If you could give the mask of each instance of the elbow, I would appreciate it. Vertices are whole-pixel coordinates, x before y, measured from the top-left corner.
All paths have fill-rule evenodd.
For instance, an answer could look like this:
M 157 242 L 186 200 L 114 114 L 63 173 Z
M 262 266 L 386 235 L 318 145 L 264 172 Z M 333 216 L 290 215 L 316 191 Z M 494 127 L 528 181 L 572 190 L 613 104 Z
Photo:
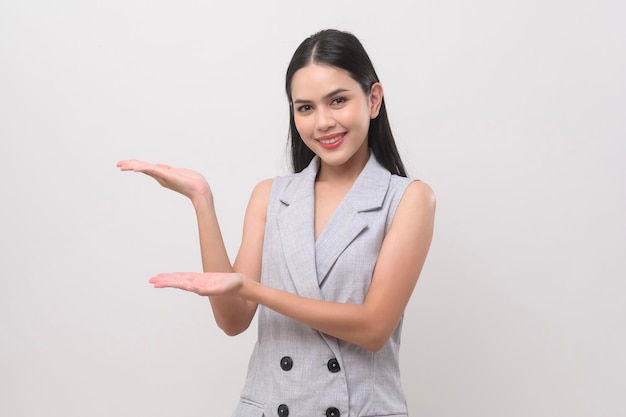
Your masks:
M 379 337 L 375 337 L 377 338 L 372 338 L 362 345 L 364 348 L 373 353 L 375 353 L 381 350 L 386 344 L 388 340 L 388 336 L 387 338 Z
M 246 330 L 244 329 L 237 329 L 225 328 L 221 328 L 224 333 L 228 336 L 236 336 L 242 333 Z
M 375 353 L 382 349 L 387 343 L 386 339 L 385 341 L 381 343 L 381 341 L 380 341 L 373 340 L 362 346 L 363 347 L 373 353 Z
M 219 310 L 214 309 L 214 317 L 216 325 L 228 336 L 235 336 L 240 334 L 247 330 L 252 322 L 253 314 L 249 314 L 245 311 L 241 310 L 234 313 L 229 312 L 218 314 Z
M 218 322 L 218 327 L 228 336 L 236 336 L 242 333 L 248 329 L 250 323 L 222 323 Z
M 380 351 L 387 343 L 390 337 L 391 337 L 391 333 L 384 325 L 379 328 L 371 328 L 364 332 L 366 336 L 359 345 L 364 348 L 373 353 Z

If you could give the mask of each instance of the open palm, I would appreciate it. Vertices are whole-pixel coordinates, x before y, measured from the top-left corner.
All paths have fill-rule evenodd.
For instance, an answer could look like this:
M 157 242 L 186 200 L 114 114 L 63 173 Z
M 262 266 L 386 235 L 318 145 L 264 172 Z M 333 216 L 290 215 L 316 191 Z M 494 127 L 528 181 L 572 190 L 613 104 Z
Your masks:
M 143 173 L 153 178 L 162 186 L 182 194 L 191 199 L 201 194 L 209 192 L 209 187 L 205 178 L 199 173 L 192 170 L 181 168 L 176 168 L 163 164 L 153 164 L 138 160 L 124 160 L 117 163 L 117 166 L 123 171 L 130 171 Z
M 158 274 L 148 281 L 153 284 L 155 288 L 176 288 L 195 293 L 199 295 L 206 296 L 236 295 L 243 284 L 243 275 L 236 273 L 212 273 L 177 272 L 171 273 Z

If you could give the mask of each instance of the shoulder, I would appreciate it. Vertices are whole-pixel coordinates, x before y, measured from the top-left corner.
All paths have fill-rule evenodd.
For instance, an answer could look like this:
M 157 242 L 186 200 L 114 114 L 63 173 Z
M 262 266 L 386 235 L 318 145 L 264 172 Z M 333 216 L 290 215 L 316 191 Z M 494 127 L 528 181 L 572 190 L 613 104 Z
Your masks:
M 418 206 L 426 208 L 432 208 L 434 211 L 436 204 L 436 197 L 431 187 L 423 181 L 417 180 L 412 180 L 406 188 L 401 201 L 401 205 L 405 205 Z
M 399 253 L 405 248 L 412 248 L 408 249 L 410 253 L 414 254 L 416 250 L 425 256 L 428 247 L 432 238 L 435 219 L 436 199 L 433 191 L 429 185 L 422 181 L 414 181 L 408 184 L 404 191 L 399 204 L 391 222 L 391 226 L 385 240 L 393 243 L 388 243 Z M 425 247 L 426 251 L 422 251 Z
M 253 189 L 253 195 L 257 194 L 260 195 L 268 195 L 268 197 L 271 190 L 274 182 L 274 178 L 267 178 L 257 183 Z
M 389 186 L 388 196 L 394 200 L 396 205 L 411 206 L 421 206 L 426 207 L 430 206 L 434 209 L 436 200 L 434 192 L 430 186 L 424 181 L 396 175 L 391 175 Z
M 277 196 L 283 194 L 291 185 L 293 190 L 299 190 L 303 180 L 306 180 L 306 176 L 304 172 L 294 173 L 284 175 L 280 175 L 262 180 L 256 184 L 252 192 L 252 199 L 264 201 L 267 204 L 273 196 L 271 195 Z
M 403 193 L 394 218 L 396 222 L 404 223 L 425 222 L 430 223 L 434 220 L 434 216 L 436 207 L 436 197 L 431 187 L 425 182 L 418 180 L 412 180 L 406 187 Z
M 254 187 L 252 191 L 248 205 L 248 212 L 256 212 L 264 218 L 270 198 L 272 188 L 273 184 L 273 179 L 269 179 L 265 179 L 257 183 Z
M 274 178 L 269 178 L 262 180 L 255 185 L 252 191 L 251 199 L 259 199 L 267 201 L 269 198 L 274 182 Z

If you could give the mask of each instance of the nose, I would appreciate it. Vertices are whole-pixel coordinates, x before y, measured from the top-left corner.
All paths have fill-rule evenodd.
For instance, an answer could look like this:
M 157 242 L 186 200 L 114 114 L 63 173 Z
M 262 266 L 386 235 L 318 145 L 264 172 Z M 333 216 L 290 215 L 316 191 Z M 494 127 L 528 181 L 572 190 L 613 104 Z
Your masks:
M 334 127 L 336 123 L 332 110 L 327 108 L 320 108 L 317 113 L 317 128 L 322 131 L 324 131 Z

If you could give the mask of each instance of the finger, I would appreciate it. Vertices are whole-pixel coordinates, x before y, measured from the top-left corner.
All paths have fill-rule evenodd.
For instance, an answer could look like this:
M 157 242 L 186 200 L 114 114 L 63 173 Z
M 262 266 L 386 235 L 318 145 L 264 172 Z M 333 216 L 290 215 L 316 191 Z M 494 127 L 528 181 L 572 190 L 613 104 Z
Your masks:
M 152 177 L 165 177 L 167 174 L 167 170 L 171 169 L 168 165 L 159 164 L 141 163 L 134 166 L 133 171 L 143 173 Z
M 116 165 L 123 171 L 128 171 L 135 170 L 139 167 L 144 167 L 152 165 L 143 161 L 135 160 L 122 160 L 124 161 L 119 161 Z
M 124 160 L 117 162 L 116 166 L 122 170 L 124 170 L 123 171 L 132 169 L 132 165 L 137 161 L 129 160 Z
M 171 286 L 175 284 L 180 281 L 176 280 L 172 279 L 172 278 L 171 274 L 159 274 L 149 279 L 149 283 L 153 284 L 155 287 L 159 288 Z
M 149 174 L 153 171 L 154 171 L 156 166 L 154 164 L 143 162 L 141 162 L 134 165 L 133 164 L 133 169 L 135 172 L 139 172 Z
M 181 289 L 187 291 L 195 292 L 194 287 L 192 283 L 192 277 L 190 274 L 182 273 L 173 273 L 171 274 L 159 274 L 149 279 L 149 282 L 154 285 L 155 288 L 174 288 Z

